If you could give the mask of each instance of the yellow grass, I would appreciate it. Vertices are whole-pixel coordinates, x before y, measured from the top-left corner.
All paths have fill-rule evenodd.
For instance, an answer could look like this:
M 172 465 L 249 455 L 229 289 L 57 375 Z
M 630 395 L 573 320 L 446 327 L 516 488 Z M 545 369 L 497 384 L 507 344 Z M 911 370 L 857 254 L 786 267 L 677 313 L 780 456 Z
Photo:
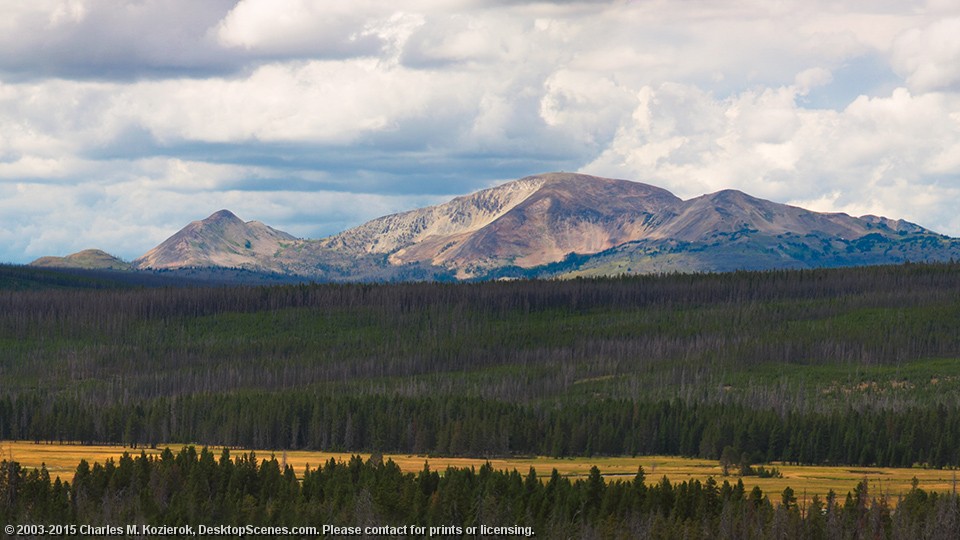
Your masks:
M 639 466 L 644 466 L 648 483 L 657 482 L 665 474 L 673 483 L 694 479 L 704 481 L 712 475 L 720 484 L 725 479 L 735 484 L 739 477 L 733 475 L 723 478 L 717 461 L 664 456 L 573 458 L 551 458 L 547 457 L 488 459 L 444 457 L 398 454 L 387 454 L 384 459 L 390 458 L 406 472 L 417 472 L 428 462 L 431 470 L 442 472 L 448 467 L 479 467 L 488 460 L 498 470 L 517 470 L 525 476 L 532 466 L 541 478 L 548 477 L 555 467 L 561 475 L 573 478 L 586 477 L 594 464 L 608 480 L 632 480 Z M 868 479 L 870 496 L 887 495 L 890 504 L 895 506 L 897 496 L 910 490 L 912 478 L 916 477 L 924 490 L 945 492 L 953 490 L 957 479 L 957 471 L 915 468 L 887 468 L 844 466 L 802 466 L 774 464 L 783 474 L 783 478 L 743 477 L 747 491 L 757 485 L 776 503 L 785 487 L 792 487 L 799 502 L 808 501 L 816 494 L 824 499 L 831 488 L 841 501 L 863 478 Z M 148 454 L 157 454 L 162 450 L 150 449 L 136 449 L 119 446 L 92 446 L 73 444 L 38 444 L 22 441 L 1 441 L 0 446 L 0 459 L 14 460 L 26 467 L 39 467 L 44 463 L 51 475 L 70 480 L 79 461 L 85 459 L 91 463 L 120 458 L 125 451 L 137 456 L 142 450 Z M 313 451 L 286 451 L 254 450 L 259 458 L 275 457 L 294 467 L 299 475 L 308 464 L 313 470 L 332 458 L 345 462 L 354 454 Z M 178 452 L 182 445 L 170 445 L 171 450 Z M 221 448 L 210 448 L 218 456 Z M 360 453 L 365 460 L 370 455 Z M 245 452 L 237 450 L 233 455 Z

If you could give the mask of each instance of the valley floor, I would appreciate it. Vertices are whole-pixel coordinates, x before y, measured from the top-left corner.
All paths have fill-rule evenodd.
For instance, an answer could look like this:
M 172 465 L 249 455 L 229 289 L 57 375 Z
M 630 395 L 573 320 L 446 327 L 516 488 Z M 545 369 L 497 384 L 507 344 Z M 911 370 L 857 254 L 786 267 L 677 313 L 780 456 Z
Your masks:
M 712 460 L 667 456 L 553 458 L 544 456 L 487 459 L 399 454 L 384 454 L 383 460 L 392 459 L 403 472 L 419 472 L 428 464 L 431 470 L 442 473 L 449 467 L 460 468 L 479 467 L 488 462 L 497 470 L 527 473 L 532 466 L 540 479 L 547 480 L 554 468 L 563 476 L 573 479 L 589 477 L 591 467 L 596 466 L 607 480 L 632 480 L 641 465 L 644 469 L 648 483 L 656 483 L 664 476 L 674 483 L 697 479 L 703 482 L 711 476 L 720 483 L 727 479 L 732 485 L 742 478 L 747 491 L 757 486 L 772 498 L 788 487 L 794 490 L 799 505 L 807 503 L 817 494 L 823 500 L 832 489 L 841 500 L 863 480 L 868 480 L 870 497 L 885 496 L 890 507 L 896 507 L 899 498 L 910 490 L 913 479 L 917 478 L 920 487 L 929 492 L 955 493 L 960 479 L 956 469 L 907 468 L 771 464 L 782 473 L 782 478 L 742 477 L 733 473 L 724 478 L 719 462 Z M 15 461 L 28 468 L 46 467 L 51 476 L 71 482 L 80 459 L 92 464 L 119 459 L 124 453 L 158 455 L 165 447 L 177 452 L 185 445 L 169 445 L 158 448 L 134 448 L 122 446 L 36 443 L 29 441 L 1 441 L 0 446 L 0 459 Z M 365 460 L 371 456 L 367 453 L 352 453 L 297 450 L 277 451 L 252 449 L 260 459 L 275 457 L 283 464 L 292 466 L 299 477 L 308 465 L 312 471 L 331 459 L 346 462 L 354 455 L 359 455 Z M 251 450 L 233 450 L 233 456 Z M 218 455 L 223 449 L 211 448 Z

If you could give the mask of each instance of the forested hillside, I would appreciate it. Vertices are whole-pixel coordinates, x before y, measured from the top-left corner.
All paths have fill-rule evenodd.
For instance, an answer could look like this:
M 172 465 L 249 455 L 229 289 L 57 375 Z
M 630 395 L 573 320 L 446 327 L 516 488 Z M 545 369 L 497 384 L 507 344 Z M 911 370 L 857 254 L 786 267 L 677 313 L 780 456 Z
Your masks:
M 960 466 L 960 265 L 950 263 L 824 270 L 630 277 L 615 279 L 448 284 L 428 283 L 195 288 L 37 289 L 0 291 L 0 438 L 153 444 L 180 442 L 250 447 L 419 452 L 489 456 L 500 454 L 671 454 L 718 458 L 727 447 L 755 462 L 778 460 L 811 463 Z

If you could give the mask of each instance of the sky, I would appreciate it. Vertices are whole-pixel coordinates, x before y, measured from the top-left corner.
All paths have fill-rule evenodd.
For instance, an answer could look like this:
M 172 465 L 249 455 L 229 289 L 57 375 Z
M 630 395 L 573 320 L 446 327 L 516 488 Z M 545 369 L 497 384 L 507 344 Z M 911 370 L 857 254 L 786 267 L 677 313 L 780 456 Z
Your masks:
M 0 0 L 0 261 L 15 263 L 97 247 L 131 261 L 189 223 L 223 208 L 301 237 L 320 238 L 382 215 L 425 206 L 528 175 L 562 170 L 639 181 L 664 187 L 685 199 L 728 188 L 815 210 L 906 219 L 947 235 L 960 237 L 960 4 L 954 0 L 655 0 L 647 1 L 381 0 Z

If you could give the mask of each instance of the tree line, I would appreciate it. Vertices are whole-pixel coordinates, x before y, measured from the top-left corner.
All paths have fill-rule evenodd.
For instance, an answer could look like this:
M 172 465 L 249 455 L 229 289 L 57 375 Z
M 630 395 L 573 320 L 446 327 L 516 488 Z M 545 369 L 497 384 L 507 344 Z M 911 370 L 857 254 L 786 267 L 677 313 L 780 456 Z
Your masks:
M 960 466 L 960 411 L 943 406 L 910 408 L 902 411 L 845 409 L 828 413 L 790 412 L 782 416 L 773 410 L 755 410 L 740 404 L 690 404 L 678 399 L 652 403 L 611 400 L 544 406 L 511 404 L 481 398 L 369 396 L 337 397 L 288 392 L 278 395 L 263 393 L 217 396 L 190 396 L 106 407 L 94 412 L 65 400 L 48 407 L 39 396 L 0 400 L 0 438 L 56 442 L 76 441 L 93 444 L 114 443 L 150 447 L 172 442 L 189 443 L 199 439 L 213 445 L 244 448 L 313 449 L 491 457 L 509 455 L 591 456 L 598 455 L 668 455 L 720 459 L 728 447 L 754 463 L 778 461 L 801 464 L 836 464 L 908 467 L 918 464 L 934 467 Z
M 252 453 L 234 456 L 226 449 L 218 457 L 205 448 L 185 447 L 176 454 L 167 449 L 158 455 L 128 455 L 91 465 L 82 460 L 71 481 L 52 480 L 47 469 L 24 469 L 14 462 L 0 462 L 0 520 L 6 523 L 197 525 L 314 526 L 438 526 L 461 532 L 472 527 L 515 527 L 542 537 L 665 538 L 954 538 L 960 530 L 960 501 L 956 494 L 927 493 L 915 482 L 912 490 L 893 499 L 885 493 L 871 493 L 865 480 L 843 497 L 830 492 L 824 499 L 816 495 L 810 503 L 798 503 L 796 494 L 789 486 L 780 493 L 764 493 L 758 486 L 748 491 L 740 479 L 737 483 L 693 480 L 673 483 L 666 477 L 650 481 L 641 467 L 631 480 L 605 480 L 595 466 L 587 478 L 569 479 L 556 472 L 542 478 L 531 468 L 528 473 L 494 470 L 489 463 L 477 468 L 447 468 L 442 474 L 426 465 L 417 473 L 403 473 L 396 464 L 375 455 L 366 461 L 356 456 L 345 462 L 331 460 L 299 474 L 275 457 L 260 459 Z

